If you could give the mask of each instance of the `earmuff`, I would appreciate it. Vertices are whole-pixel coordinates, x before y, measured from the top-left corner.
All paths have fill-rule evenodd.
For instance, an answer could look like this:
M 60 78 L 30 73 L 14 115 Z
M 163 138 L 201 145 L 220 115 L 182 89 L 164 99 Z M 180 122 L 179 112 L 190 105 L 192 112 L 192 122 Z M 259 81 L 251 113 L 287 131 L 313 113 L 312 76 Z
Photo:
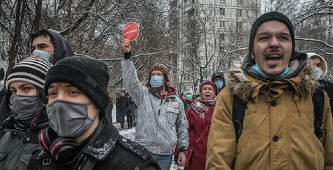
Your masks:
M 41 130 L 38 137 L 40 146 L 45 150 L 43 151 L 49 152 L 54 159 L 60 163 L 67 163 L 71 161 L 77 156 L 81 149 L 80 150 L 79 144 L 76 143 L 74 139 L 67 138 L 63 138 L 59 137 L 55 131 L 52 128 L 48 127 L 42 130 Z

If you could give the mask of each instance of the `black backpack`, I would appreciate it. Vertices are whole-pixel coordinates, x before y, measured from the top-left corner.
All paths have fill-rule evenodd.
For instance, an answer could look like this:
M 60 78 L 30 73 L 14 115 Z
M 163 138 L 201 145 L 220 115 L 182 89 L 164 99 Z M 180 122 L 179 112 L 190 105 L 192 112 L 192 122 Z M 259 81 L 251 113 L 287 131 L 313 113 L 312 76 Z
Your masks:
M 318 87 L 314 93 L 312 97 L 312 99 L 314 107 L 314 132 L 318 138 L 322 137 L 324 133 L 323 129 L 321 127 L 323 117 L 324 101 L 324 90 L 320 87 Z M 232 120 L 234 125 L 236 136 L 236 138 L 237 142 L 239 138 L 242 133 L 243 126 L 243 122 L 245 115 L 245 111 L 247 103 L 241 100 L 238 96 L 234 95 L 233 106 L 233 116 Z

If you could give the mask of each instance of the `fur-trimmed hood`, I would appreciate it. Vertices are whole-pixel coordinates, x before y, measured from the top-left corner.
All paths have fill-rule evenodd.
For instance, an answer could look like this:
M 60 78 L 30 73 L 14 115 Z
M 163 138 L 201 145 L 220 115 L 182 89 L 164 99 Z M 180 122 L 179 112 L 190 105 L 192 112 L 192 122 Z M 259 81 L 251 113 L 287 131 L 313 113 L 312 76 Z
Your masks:
M 266 79 L 259 74 L 256 70 L 252 69 L 252 67 L 256 62 L 251 58 L 249 54 L 246 55 L 241 66 L 233 65 L 230 69 L 228 73 L 227 80 L 227 87 L 231 88 L 233 95 L 237 96 L 244 101 L 247 101 L 249 97 L 253 97 L 258 94 L 260 89 L 263 87 L 275 87 L 290 86 L 294 88 L 298 97 L 306 93 L 310 93 L 312 94 L 319 85 L 315 78 L 314 66 L 311 65 L 307 59 L 307 55 L 305 53 L 295 52 L 295 54 L 292 58 L 289 65 L 290 70 L 279 80 L 272 80 Z

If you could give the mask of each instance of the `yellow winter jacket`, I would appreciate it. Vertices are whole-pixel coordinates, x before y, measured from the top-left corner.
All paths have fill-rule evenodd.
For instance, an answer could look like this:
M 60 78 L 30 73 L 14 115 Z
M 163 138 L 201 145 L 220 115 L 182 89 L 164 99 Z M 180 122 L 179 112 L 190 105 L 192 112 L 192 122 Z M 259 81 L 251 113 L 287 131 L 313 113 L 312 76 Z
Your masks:
M 323 137 L 318 139 L 314 132 L 314 118 L 312 98 L 311 96 L 314 90 L 318 85 L 312 76 L 313 72 L 311 66 L 306 65 L 295 77 L 279 81 L 265 81 L 257 79 L 247 73 L 242 69 L 231 69 L 228 78 L 228 86 L 219 94 L 213 115 L 208 141 L 208 147 L 206 165 L 206 170 L 226 170 L 230 169 L 239 170 L 323 170 L 333 169 L 333 141 L 332 118 L 328 98 L 325 92 L 325 100 L 322 127 L 324 131 Z M 243 127 L 242 134 L 237 142 L 232 118 L 233 94 L 248 102 L 243 123 Z M 276 102 L 275 107 L 270 103 L 265 101 L 265 96 L 272 97 L 268 94 L 274 94 L 274 98 Z

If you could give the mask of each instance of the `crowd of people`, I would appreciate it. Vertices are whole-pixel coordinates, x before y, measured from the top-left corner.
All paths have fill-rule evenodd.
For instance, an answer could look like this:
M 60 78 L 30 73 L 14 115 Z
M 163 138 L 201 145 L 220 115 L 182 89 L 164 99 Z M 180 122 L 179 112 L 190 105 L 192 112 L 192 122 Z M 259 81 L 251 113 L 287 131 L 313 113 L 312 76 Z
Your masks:
M 31 41 L 33 50 L 28 58 L 16 64 L 10 71 L 5 85 L 7 90 L 0 104 L 0 169 L 17 170 L 41 170 L 58 169 L 71 170 L 138 169 L 151 170 L 156 169 L 169 170 L 173 161 L 186 170 L 215 170 L 232 169 L 236 170 L 269 169 L 315 170 L 333 169 L 333 128 L 332 124 L 333 84 L 325 79 L 329 67 L 324 57 L 312 52 L 304 53 L 296 50 L 294 30 L 293 24 L 287 16 L 279 12 L 269 12 L 258 17 L 251 27 L 248 52 L 245 56 L 241 66 L 232 66 L 225 74 L 217 70 L 210 79 L 201 83 L 198 96 L 194 95 L 192 88 L 186 88 L 180 96 L 172 84 L 167 66 L 162 63 L 155 63 L 147 73 L 148 82 L 145 86 L 139 81 L 136 68 L 131 59 L 133 51 L 129 40 L 124 40 L 121 45 L 124 55 L 121 65 L 122 69 L 123 88 L 116 96 L 114 109 L 112 96 L 108 91 L 109 74 L 107 64 L 90 56 L 77 55 L 64 37 L 52 30 L 44 29 L 32 34 Z M 135 127 L 134 142 L 119 135 L 119 130 Z M 113 121 L 121 124 L 119 129 L 112 125 Z M 115 108 L 116 120 L 112 120 L 112 112 Z

